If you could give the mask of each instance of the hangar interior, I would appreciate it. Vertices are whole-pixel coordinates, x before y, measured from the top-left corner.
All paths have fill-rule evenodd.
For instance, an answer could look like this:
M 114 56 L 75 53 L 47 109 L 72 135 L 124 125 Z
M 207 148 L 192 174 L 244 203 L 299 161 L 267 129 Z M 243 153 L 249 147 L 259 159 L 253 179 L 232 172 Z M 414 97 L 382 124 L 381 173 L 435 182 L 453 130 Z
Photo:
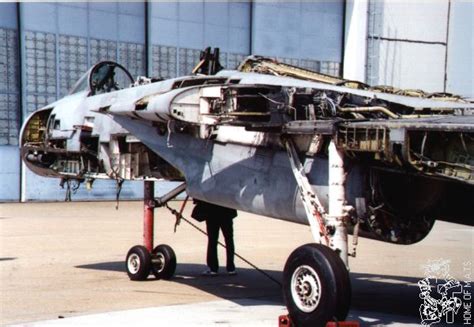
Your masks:
M 21 164 L 18 145 L 21 124 L 33 111 L 66 95 L 77 80 L 90 66 L 102 60 L 113 60 L 123 65 L 136 77 L 141 75 L 166 78 L 189 74 L 199 59 L 200 51 L 207 46 L 220 47 L 222 66 L 232 69 L 247 55 L 254 54 L 272 57 L 286 63 L 333 75 L 365 82 L 372 85 L 390 85 L 401 88 L 420 89 L 430 92 L 449 92 L 468 97 L 474 97 L 472 58 L 474 5 L 470 2 L 445 0 L 439 1 L 344 0 L 324 1 L 254 1 L 233 2 L 196 1 L 190 2 L 112 2 L 0 3 L 0 160 L 0 202 L 35 201 L 62 201 L 66 192 L 59 187 L 59 180 L 36 176 Z M 74 200 L 114 199 L 116 186 L 114 181 L 98 181 L 90 191 L 81 186 L 73 197 Z M 124 184 L 121 198 L 126 199 L 142 198 L 143 194 L 142 183 L 130 182 Z M 173 186 L 169 183 L 160 183 L 158 194 Z

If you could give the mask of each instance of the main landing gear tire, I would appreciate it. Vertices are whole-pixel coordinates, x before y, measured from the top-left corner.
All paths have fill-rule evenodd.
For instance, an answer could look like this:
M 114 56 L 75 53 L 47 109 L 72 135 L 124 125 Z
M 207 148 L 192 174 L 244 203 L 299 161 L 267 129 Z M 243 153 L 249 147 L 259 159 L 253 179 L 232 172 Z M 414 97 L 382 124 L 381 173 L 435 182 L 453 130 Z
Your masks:
M 150 272 L 152 263 L 151 256 L 147 248 L 140 245 L 138 245 L 131 248 L 128 253 L 126 259 L 126 267 L 127 273 L 130 279 L 134 281 L 141 281 L 146 280 Z
M 176 257 L 175 253 L 171 247 L 165 244 L 157 246 L 152 252 L 151 257 L 151 270 L 157 279 L 163 279 L 167 280 L 171 278 L 174 274 L 176 269 Z
M 325 326 L 328 321 L 333 320 L 341 321 L 345 319 L 349 310 L 351 293 L 349 274 L 343 262 L 334 250 L 319 244 L 306 244 L 294 250 L 289 257 L 285 265 L 283 277 L 283 290 L 284 300 L 290 315 L 296 326 L 304 327 L 309 326 L 315 327 Z

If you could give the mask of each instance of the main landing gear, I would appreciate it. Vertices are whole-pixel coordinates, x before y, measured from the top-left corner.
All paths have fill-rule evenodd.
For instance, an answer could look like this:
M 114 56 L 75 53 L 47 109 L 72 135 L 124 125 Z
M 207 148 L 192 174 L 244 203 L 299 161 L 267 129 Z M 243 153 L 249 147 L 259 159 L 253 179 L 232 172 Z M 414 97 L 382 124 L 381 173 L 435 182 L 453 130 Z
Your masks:
M 289 257 L 285 265 L 283 276 L 283 292 L 284 300 L 292 320 L 298 326 L 325 326 L 329 320 L 344 321 L 350 309 L 351 287 L 348 271 L 337 253 L 328 247 L 321 244 L 306 244 L 294 250 Z
M 158 245 L 153 249 L 154 229 L 154 208 L 167 202 L 178 195 L 185 190 L 185 184 L 183 183 L 166 195 L 156 200 L 154 197 L 154 181 L 145 181 L 144 192 L 144 245 L 137 245 L 132 247 L 128 252 L 126 258 L 126 270 L 128 275 L 131 280 L 138 281 L 146 280 L 151 273 L 158 279 L 169 279 L 174 275 L 176 268 L 176 257 L 175 253 L 171 247 L 165 244 Z
M 349 311 L 351 296 L 351 287 L 348 269 L 347 232 L 346 222 L 349 208 L 345 206 L 345 175 L 342 155 L 336 148 L 333 140 L 329 146 L 329 204 L 327 213 L 310 185 L 291 139 L 286 137 L 283 141 L 286 147 L 293 173 L 297 182 L 301 199 L 304 206 L 313 237 L 318 244 L 314 243 L 301 246 L 292 252 L 285 265 L 283 275 L 283 290 L 284 300 L 289 313 L 289 317 L 295 326 L 310 327 L 326 326 L 328 321 L 344 321 Z

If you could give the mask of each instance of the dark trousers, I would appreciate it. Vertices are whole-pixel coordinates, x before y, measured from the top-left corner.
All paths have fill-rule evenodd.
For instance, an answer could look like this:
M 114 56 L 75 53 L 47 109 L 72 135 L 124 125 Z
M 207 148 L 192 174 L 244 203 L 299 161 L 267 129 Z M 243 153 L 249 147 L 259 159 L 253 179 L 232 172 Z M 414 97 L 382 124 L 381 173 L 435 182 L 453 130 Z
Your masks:
M 219 230 L 221 230 L 224 236 L 226 247 L 226 253 L 227 261 L 226 265 L 227 271 L 235 271 L 234 259 L 234 255 L 233 226 L 233 220 L 228 218 L 216 218 L 206 220 L 206 224 L 208 236 L 207 261 L 207 264 L 211 271 L 217 272 L 219 267 L 217 250 L 219 234 Z

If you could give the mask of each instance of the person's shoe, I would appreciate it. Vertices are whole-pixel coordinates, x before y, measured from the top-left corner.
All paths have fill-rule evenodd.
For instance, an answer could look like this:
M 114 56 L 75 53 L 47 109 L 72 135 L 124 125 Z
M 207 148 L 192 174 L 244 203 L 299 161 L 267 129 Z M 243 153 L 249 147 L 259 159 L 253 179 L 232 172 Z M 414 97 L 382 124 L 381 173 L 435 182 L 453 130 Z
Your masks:
M 203 272 L 202 275 L 203 276 L 214 277 L 218 276 L 218 273 L 210 270 L 207 270 Z
M 226 273 L 230 276 L 234 276 L 238 273 L 234 270 L 230 271 L 229 271 Z

